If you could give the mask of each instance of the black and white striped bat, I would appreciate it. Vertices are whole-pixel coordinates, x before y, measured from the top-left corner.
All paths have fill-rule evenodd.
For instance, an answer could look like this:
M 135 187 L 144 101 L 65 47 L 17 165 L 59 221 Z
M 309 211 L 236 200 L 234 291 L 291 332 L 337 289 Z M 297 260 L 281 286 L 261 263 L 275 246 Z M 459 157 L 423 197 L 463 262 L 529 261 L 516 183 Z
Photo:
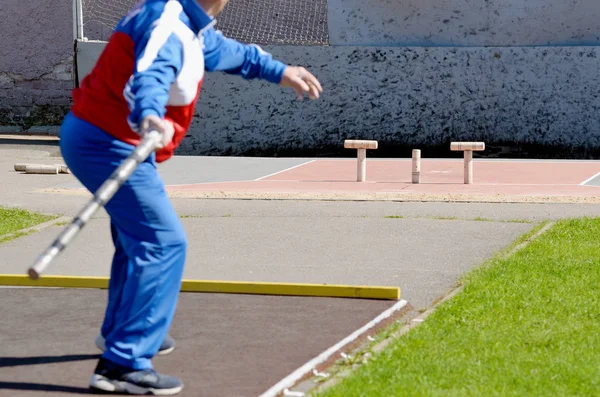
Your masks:
M 135 170 L 139 164 L 143 162 L 148 158 L 161 142 L 162 136 L 158 131 L 152 131 L 144 136 L 142 140 L 132 153 L 127 157 L 95 193 L 93 198 L 84 206 L 72 221 L 59 235 L 55 240 L 42 254 L 28 270 L 28 275 L 30 279 L 35 280 L 39 279 L 40 275 L 50 264 L 67 246 L 87 223 L 97 210 L 106 204 Z

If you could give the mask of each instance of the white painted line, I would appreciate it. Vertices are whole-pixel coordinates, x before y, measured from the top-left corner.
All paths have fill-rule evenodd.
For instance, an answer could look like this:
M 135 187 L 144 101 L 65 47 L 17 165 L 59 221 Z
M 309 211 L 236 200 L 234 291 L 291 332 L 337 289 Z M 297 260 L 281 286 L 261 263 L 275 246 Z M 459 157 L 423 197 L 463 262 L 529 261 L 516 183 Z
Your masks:
M 573 183 L 569 184 L 549 183 L 548 184 L 542 183 L 477 183 L 473 185 L 480 186 L 527 186 L 531 187 L 548 186 L 568 186 L 573 187 L 577 186 L 581 186 L 584 184 L 577 184 Z M 457 182 L 453 183 L 447 182 L 442 183 L 421 183 L 421 185 L 438 185 L 442 184 L 447 185 L 455 185 L 462 184 Z M 413 185 L 408 181 L 397 181 L 395 182 L 376 182 L 379 183 L 396 184 L 400 184 Z M 396 191 L 405 190 L 404 189 L 383 189 L 380 191 L 388 192 L 392 192 Z M 593 186 L 588 187 L 600 187 L 591 185 Z
M 580 184 L 581 186 L 585 185 L 597 177 L 600 176 L 600 172 L 597 173 L 591 177 L 587 179 L 581 183 Z
M 474 158 L 474 162 L 499 163 L 505 162 L 510 163 L 533 163 L 556 164 L 569 164 L 592 163 L 598 163 L 598 160 L 563 160 L 541 159 L 494 159 L 478 158 Z
M 252 182 L 252 180 L 226 180 L 222 181 L 202 182 L 195 183 L 179 184 L 172 184 L 166 185 L 164 186 L 171 187 L 182 187 L 186 186 L 205 185 L 215 184 L 230 183 L 237 183 Z
M 289 391 L 291 390 L 285 389 L 284 392 L 284 396 L 289 397 L 304 397 L 305 395 L 305 393 L 301 392 Z
M 389 317 L 395 312 L 406 306 L 407 301 L 402 300 L 383 312 L 374 319 L 319 355 L 303 365 L 259 396 L 262 397 L 275 397 L 282 393 L 285 389 L 291 387 L 299 380 L 314 369 L 320 364 L 324 362 L 346 345 L 354 341 L 371 328 L 380 322 Z
M 254 181 L 259 181 L 278 174 L 306 165 L 314 162 L 318 160 L 311 160 L 297 165 L 296 165 L 280 171 L 255 179 Z
M 600 160 L 577 160 L 575 159 L 571 160 L 549 159 L 516 159 L 494 158 L 474 158 L 474 162 L 483 163 L 535 163 L 568 164 L 595 163 L 600 165 Z M 453 163 L 457 162 L 461 163 L 465 160 L 462 158 L 422 158 L 422 163 L 431 161 L 440 162 L 448 162 Z M 369 161 L 396 162 L 412 162 L 412 158 L 384 158 L 374 157 L 369 159 Z M 356 162 L 356 158 L 336 158 L 320 157 L 319 160 L 328 161 L 351 161 Z
M 573 183 L 569 184 L 553 183 L 480 183 L 477 185 L 486 186 L 580 186 L 577 184 Z

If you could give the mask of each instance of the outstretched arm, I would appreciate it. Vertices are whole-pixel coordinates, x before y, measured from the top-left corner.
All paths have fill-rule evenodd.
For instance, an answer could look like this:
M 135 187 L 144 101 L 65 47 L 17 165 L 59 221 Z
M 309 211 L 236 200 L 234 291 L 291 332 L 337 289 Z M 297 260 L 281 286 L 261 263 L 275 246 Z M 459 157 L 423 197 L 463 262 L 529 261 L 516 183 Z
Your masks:
M 302 100 L 305 93 L 312 99 L 318 99 L 323 90 L 320 83 L 317 78 L 304 68 L 302 67 L 288 66 L 285 70 L 280 83 L 281 87 L 290 87 L 296 92 L 298 100 Z
M 319 81 L 303 67 L 287 66 L 281 62 L 273 59 L 272 55 L 266 52 L 256 45 L 246 45 L 226 37 L 220 32 L 212 28 L 203 33 L 205 49 L 204 48 L 205 68 L 208 72 L 217 71 L 222 71 L 229 74 L 237 74 L 246 79 L 259 78 L 286 87 L 292 88 L 298 94 L 298 99 L 302 99 L 305 92 L 312 99 L 317 99 L 322 91 Z

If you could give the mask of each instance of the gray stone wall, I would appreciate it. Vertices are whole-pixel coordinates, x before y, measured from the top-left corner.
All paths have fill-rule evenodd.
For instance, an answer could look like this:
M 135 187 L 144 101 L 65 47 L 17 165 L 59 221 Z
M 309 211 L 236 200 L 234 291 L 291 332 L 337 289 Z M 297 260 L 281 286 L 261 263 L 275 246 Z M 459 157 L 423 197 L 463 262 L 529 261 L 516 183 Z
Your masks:
M 70 91 L 73 87 L 72 74 L 73 45 L 72 0 L 53 0 L 48 2 L 36 0 L 1 0 L 0 5 L 0 18 L 2 29 L 0 37 L 0 125 L 4 131 L 18 132 L 40 126 L 59 124 L 70 103 Z
M 321 101 L 298 103 L 290 92 L 259 81 L 250 82 L 217 73 L 208 75 L 192 126 L 178 153 L 210 155 L 351 155 L 341 147 L 345 138 L 380 139 L 380 149 L 371 155 L 408 156 L 412 147 L 424 148 L 424 155 L 447 155 L 450 140 L 482 139 L 489 145 L 485 155 L 517 155 L 591 157 L 600 154 L 599 85 L 600 3 L 590 0 L 374 0 L 367 2 L 356 0 L 328 0 L 327 30 L 330 46 L 264 46 L 280 60 L 309 67 L 323 81 L 325 92 Z M 33 0 L 3 0 L 0 4 L 3 32 L 0 38 L 0 130 L 26 130 L 37 125 L 58 125 L 70 101 L 73 44 L 71 0 L 44 2 Z
M 485 46 L 600 45 L 600 3 L 596 0 L 368 0 L 328 0 L 330 45 L 427 46 Z
M 352 154 L 342 148 L 344 138 L 380 140 L 380 148 L 369 155 L 376 156 L 409 156 L 412 148 L 427 148 L 423 156 L 448 155 L 451 140 L 482 140 L 488 143 L 486 154 L 502 156 L 533 153 L 514 152 L 532 147 L 538 157 L 593 155 L 600 146 L 600 53 L 599 47 L 479 47 L 463 48 L 441 47 L 345 47 L 268 47 L 277 58 L 306 66 L 315 71 L 325 89 L 323 99 L 313 102 L 297 102 L 292 92 L 258 81 L 244 81 L 238 77 L 213 74 L 207 76 L 193 125 L 179 153 L 228 154 L 310 154 L 320 156 Z

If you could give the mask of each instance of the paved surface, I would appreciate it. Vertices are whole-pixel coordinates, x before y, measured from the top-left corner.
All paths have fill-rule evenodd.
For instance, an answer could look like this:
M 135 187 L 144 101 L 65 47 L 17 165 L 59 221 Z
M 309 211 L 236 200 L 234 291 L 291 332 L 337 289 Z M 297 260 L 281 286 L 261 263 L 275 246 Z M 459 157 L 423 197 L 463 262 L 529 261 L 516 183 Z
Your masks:
M 156 369 L 182 378 L 187 388 L 180 396 L 206 397 L 223 396 L 258 396 L 291 372 L 353 332 L 393 304 L 389 302 L 339 299 L 195 294 L 182 294 L 171 331 L 179 346 L 171 355 L 158 357 L 154 361 Z M 97 290 L 15 289 L 0 289 L 3 320 L 0 325 L 0 396 L 14 397 L 43 396 L 68 396 L 88 393 L 87 384 L 95 366 L 98 355 L 94 342 L 103 313 L 106 297 L 106 292 Z
M 481 263 L 542 220 L 600 215 L 600 204 L 537 204 L 359 201 L 298 200 L 307 187 L 344 184 L 359 189 L 364 185 L 336 179 L 336 164 L 342 164 L 347 179 L 356 171 L 351 160 L 334 161 L 329 169 L 318 168 L 311 159 L 189 158 L 174 159 L 158 168 L 170 189 L 213 189 L 213 194 L 229 182 L 252 193 L 256 183 L 296 183 L 287 200 L 228 200 L 173 197 L 174 205 L 181 215 L 191 243 L 185 278 L 266 281 L 392 285 L 401 287 L 403 297 L 416 309 L 426 308 L 453 288 L 460 275 Z M 389 307 L 391 302 L 196 294 L 183 294 L 173 331 L 182 348 L 175 355 L 157 359 L 158 368 L 180 376 L 200 395 L 255 396 Z M 0 324 L 1 361 L 0 394 L 12 395 L 59 395 L 83 392 L 96 357 L 92 343 L 103 313 L 105 291 L 0 289 L 4 322 Z M 0 191 L 0 204 L 73 216 L 88 199 L 88 194 L 77 194 L 79 185 L 72 175 L 38 176 L 12 172 L 13 163 L 25 160 L 51 164 L 61 160 L 53 146 L 5 146 L 0 147 L 0 169 L 5 188 Z M 101 211 L 49 270 L 49 274 L 106 276 L 112 251 L 106 213 Z M 55 227 L 0 245 L 0 273 L 23 273 L 31 261 L 54 239 L 61 228 Z M 573 162 L 571 184 L 586 178 L 595 185 L 593 162 Z M 320 170 L 317 182 L 303 183 L 302 172 Z M 446 181 L 435 186 L 451 187 L 456 184 Z M 42 192 L 48 188 L 62 193 L 56 195 Z M 450 178 L 451 174 L 439 172 L 437 178 Z M 381 161 L 382 165 L 402 162 Z M 402 183 L 387 179 L 387 183 Z
M 278 173 L 284 170 L 293 168 L 310 162 L 310 159 L 285 158 L 254 158 L 200 157 L 178 157 L 173 161 L 168 161 L 159 165 L 159 171 L 168 185 L 175 186 L 179 185 L 206 184 L 221 182 L 251 181 L 261 179 L 266 176 Z M 70 180 L 66 183 L 59 183 L 53 186 L 59 188 L 82 188 L 81 184 L 75 180 Z
M 267 217 L 183 218 L 190 243 L 184 278 L 191 279 L 315 283 L 387 286 L 397 286 L 401 288 L 402 297 L 418 308 L 428 308 L 435 300 L 449 291 L 461 274 L 479 264 L 531 228 L 531 224 L 464 221 L 439 221 L 424 219 L 400 219 L 340 217 Z M 108 218 L 91 222 L 76 242 L 59 257 L 46 274 L 89 276 L 109 276 L 110 261 L 113 251 L 109 233 Z M 0 245 L 0 274 L 25 274 L 27 267 L 39 254 L 31 247 L 44 247 L 50 244 L 61 228 L 50 228 L 39 233 Z
M 579 203 L 599 203 L 600 161 L 543 161 L 474 159 L 474 185 L 463 184 L 463 159 L 422 159 L 420 184 L 410 183 L 412 169 L 410 159 L 369 159 L 367 163 L 367 183 L 356 183 L 356 159 L 344 159 L 195 157 L 175 157 L 158 167 L 171 197 L 188 198 L 229 198 L 362 200 L 504 202 Z M 5 144 L 0 168 L 9 173 L 15 161 L 34 160 L 41 163 L 51 163 L 59 159 L 56 146 L 47 141 L 43 146 L 33 143 L 19 147 Z M 89 194 L 72 178 L 43 176 L 44 181 L 33 190 L 72 195 Z M 23 179 L 23 174 L 13 173 L 9 180 Z M 38 176 L 29 176 L 31 181 L 39 182 Z
M 597 185 L 587 183 L 595 180 L 600 170 L 600 163 L 596 161 L 533 161 L 475 160 L 473 165 L 475 184 L 464 185 L 464 165 L 461 159 L 423 159 L 421 166 L 421 184 L 411 183 L 412 167 L 410 159 L 367 160 L 367 182 L 356 183 L 356 159 L 319 159 L 258 180 L 177 186 L 167 187 L 173 197 L 217 198 L 221 197 L 244 198 L 279 198 L 296 199 L 300 198 L 337 199 L 369 199 L 405 201 L 550 202 L 600 202 Z
M 430 217 L 434 216 L 468 218 L 482 217 L 495 220 L 508 220 L 517 219 L 538 220 L 591 215 L 600 215 L 600 205 L 584 203 L 528 203 L 432 202 L 394 202 L 372 201 L 365 197 L 358 201 L 306 201 L 306 195 L 299 200 L 283 201 L 255 200 L 203 200 L 181 197 L 174 198 L 174 205 L 182 215 L 231 215 L 261 214 L 261 211 L 277 216 L 312 215 L 376 216 L 397 215 Z M 20 206 L 38 211 L 74 215 L 88 199 L 88 194 L 68 194 L 68 200 L 61 194 L 47 194 L 40 192 L 47 189 L 67 189 L 71 193 L 81 186 L 72 175 L 26 175 L 13 171 L 14 162 L 32 162 L 47 164 L 62 162 L 58 149 L 51 145 L 0 145 L 0 173 L 5 188 L 0 190 L 0 204 L 12 206 Z M 204 157 L 176 157 L 158 167 L 167 185 L 183 189 L 211 185 L 214 191 L 214 183 L 224 183 L 237 180 L 241 183 L 260 182 L 265 179 L 282 179 L 286 172 L 295 172 L 295 166 L 312 164 L 310 159 L 271 159 Z M 597 162 L 576 161 L 571 163 L 597 167 Z M 593 168 L 576 178 L 575 183 L 583 176 L 594 175 L 597 170 Z M 597 177 L 589 180 L 588 185 L 599 184 Z M 355 168 L 349 169 L 350 174 L 345 178 L 350 178 Z M 591 191 L 597 193 L 596 187 L 588 186 Z M 358 188 L 358 183 L 344 182 Z M 469 189 L 459 183 L 457 188 Z M 98 216 L 107 216 L 101 210 Z M 503 160 L 494 163 L 502 164 Z M 188 186 L 173 186 L 183 184 Z

